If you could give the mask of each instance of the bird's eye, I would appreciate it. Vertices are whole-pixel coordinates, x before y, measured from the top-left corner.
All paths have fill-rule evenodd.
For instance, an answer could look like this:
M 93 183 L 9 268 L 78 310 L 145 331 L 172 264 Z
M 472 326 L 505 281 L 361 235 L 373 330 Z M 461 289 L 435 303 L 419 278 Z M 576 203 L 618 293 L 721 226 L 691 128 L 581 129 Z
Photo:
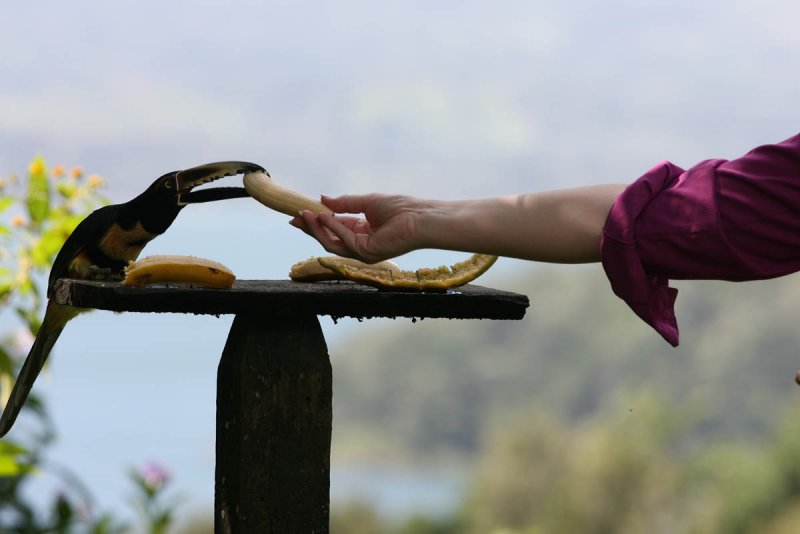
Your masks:
M 171 181 L 167 181 L 166 183 L 165 181 L 165 188 L 168 189 L 172 189 L 173 187 L 173 183 Z

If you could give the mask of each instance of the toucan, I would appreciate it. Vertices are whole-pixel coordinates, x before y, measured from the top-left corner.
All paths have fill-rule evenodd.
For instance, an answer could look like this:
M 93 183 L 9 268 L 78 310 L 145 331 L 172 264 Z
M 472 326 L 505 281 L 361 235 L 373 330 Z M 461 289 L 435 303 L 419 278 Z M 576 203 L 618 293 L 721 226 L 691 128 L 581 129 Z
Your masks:
M 244 187 L 221 187 L 192 191 L 195 187 L 228 176 L 260 171 L 267 172 L 260 166 L 250 162 L 228 161 L 205 164 L 184 170 L 170 172 L 160 177 L 141 194 L 126 203 L 105 206 L 94 211 L 79 223 L 58 252 L 49 275 L 46 312 L 33 344 L 16 380 L 7 403 L 0 417 L 0 437 L 4 436 L 12 427 L 30 391 L 52 348 L 68 321 L 87 310 L 56 303 L 52 299 L 55 282 L 60 278 L 118 280 L 124 278 L 124 269 L 130 261 L 135 261 L 144 247 L 152 240 L 166 231 L 186 205 L 249 196 Z

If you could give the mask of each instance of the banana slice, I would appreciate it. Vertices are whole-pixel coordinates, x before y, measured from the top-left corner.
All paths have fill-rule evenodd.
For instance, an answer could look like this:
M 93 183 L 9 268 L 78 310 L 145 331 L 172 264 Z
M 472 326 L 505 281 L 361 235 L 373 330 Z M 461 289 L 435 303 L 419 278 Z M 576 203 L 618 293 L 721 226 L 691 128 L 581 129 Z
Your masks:
M 188 284 L 211 288 L 231 288 L 235 280 L 235 275 L 229 268 L 218 262 L 212 260 L 190 256 L 166 255 L 154 255 L 130 263 L 125 269 L 125 278 L 122 285 L 131 286 L 141 286 L 170 283 Z

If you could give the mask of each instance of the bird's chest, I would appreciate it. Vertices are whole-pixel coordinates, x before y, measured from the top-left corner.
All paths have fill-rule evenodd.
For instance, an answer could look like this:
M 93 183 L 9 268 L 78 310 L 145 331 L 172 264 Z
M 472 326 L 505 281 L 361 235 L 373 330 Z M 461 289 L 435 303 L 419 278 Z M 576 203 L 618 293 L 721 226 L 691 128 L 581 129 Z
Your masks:
M 132 227 L 127 229 L 117 225 L 113 225 L 106 233 L 98 244 L 99 252 L 111 260 L 125 263 L 136 260 L 144 247 L 148 242 L 157 236 L 144 228 L 139 222 Z

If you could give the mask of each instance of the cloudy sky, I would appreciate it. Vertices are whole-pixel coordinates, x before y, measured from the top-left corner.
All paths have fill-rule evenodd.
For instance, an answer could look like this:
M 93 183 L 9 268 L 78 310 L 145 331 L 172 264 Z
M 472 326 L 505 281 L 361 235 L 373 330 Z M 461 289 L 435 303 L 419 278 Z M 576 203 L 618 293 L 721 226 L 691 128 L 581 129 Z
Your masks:
M 282 2 L 48 2 L 5 6 L 0 37 L 0 169 L 19 170 L 36 151 L 55 162 L 78 163 L 109 178 L 114 192 L 130 193 L 162 172 L 216 159 L 250 159 L 261 163 L 283 181 L 311 191 L 396 190 L 435 195 L 487 195 L 577 183 L 632 179 L 658 160 L 671 159 L 686 165 L 707 157 L 736 155 L 754 145 L 792 135 L 799 112 L 794 104 L 800 82 L 795 74 L 800 37 L 796 30 L 800 9 L 788 1 L 576 1 L 389 3 L 358 1 L 304 3 Z
M 734 157 L 758 144 L 786 139 L 799 129 L 800 4 L 789 0 L 645 0 L 384 2 L 345 0 L 333 2 L 181 1 L 93 2 L 7 2 L 0 12 L 0 175 L 23 172 L 35 153 L 54 164 L 79 165 L 108 179 L 108 197 L 122 202 L 167 171 L 216 160 L 241 159 L 262 163 L 281 184 L 313 194 L 379 190 L 445 198 L 486 196 L 591 183 L 633 180 L 661 159 L 687 166 L 710 157 Z M 211 488 L 202 486 L 213 474 L 213 376 L 217 356 L 229 324 L 225 319 L 154 318 L 96 313 L 71 324 L 55 352 L 52 377 L 43 384 L 61 423 L 60 458 L 85 474 L 110 507 L 122 506 L 125 466 L 156 457 L 171 463 L 187 497 L 201 504 L 211 499 Z M 241 199 L 224 205 L 187 210 L 170 232 L 145 251 L 202 255 L 223 261 L 244 278 L 284 277 L 290 263 L 321 251 L 278 218 Z M 123 352 L 108 353 L 112 340 L 129 339 Z M 334 349 L 337 335 L 326 322 Z

